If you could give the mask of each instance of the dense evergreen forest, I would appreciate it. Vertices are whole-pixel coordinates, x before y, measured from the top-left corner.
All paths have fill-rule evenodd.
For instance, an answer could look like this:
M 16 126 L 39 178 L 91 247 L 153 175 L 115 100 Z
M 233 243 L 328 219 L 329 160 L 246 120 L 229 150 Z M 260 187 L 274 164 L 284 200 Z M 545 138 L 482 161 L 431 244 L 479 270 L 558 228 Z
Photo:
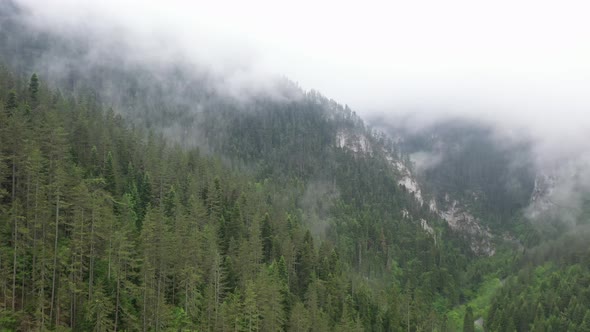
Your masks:
M 143 330 L 373 330 L 419 329 L 445 326 L 444 312 L 462 299 L 461 290 L 467 258 L 441 225 L 441 237 L 436 241 L 414 223 L 401 220 L 398 204 L 409 204 L 410 196 L 392 181 L 384 183 L 365 169 L 380 171 L 370 161 L 339 148 L 334 152 L 339 163 L 334 178 L 342 177 L 341 196 L 334 196 L 329 207 L 314 206 L 329 201 L 305 194 L 305 176 L 262 178 L 233 169 L 220 160 L 170 142 L 155 133 L 128 125 L 113 109 L 104 109 L 95 97 L 67 95 L 51 89 L 35 74 L 27 81 L 19 80 L 3 67 L 0 76 L 3 106 L 1 114 L 2 168 L 2 230 L 1 323 L 4 329 Z M 313 217 L 327 223 L 321 240 L 311 231 Z
M 124 58 L 127 49 L 93 49 L 92 35 L 61 36 L 29 27 L 20 18 L 19 8 L 10 1 L 0 5 L 0 331 L 511 331 L 590 331 L 590 261 L 587 247 L 590 195 L 583 196 L 576 219 L 566 225 L 552 216 L 531 222 L 526 213 L 537 181 L 528 144 L 498 145 L 488 127 L 467 121 L 443 122 L 422 131 L 405 132 L 393 126 L 380 132 L 367 125 L 354 111 L 314 91 L 305 91 L 286 79 L 273 80 L 273 91 L 236 96 L 220 87 L 221 77 L 183 63 L 153 65 Z M 459 213 L 469 213 L 490 236 L 490 255 L 473 250 L 473 243 L 482 240 L 442 218 L 456 202 Z M 420 169 L 419 157 L 436 158 L 436 165 Z M 418 196 L 413 184 L 422 185 Z
M 435 167 L 424 166 L 421 175 L 430 190 L 441 204 L 444 200 L 443 195 L 451 193 L 481 215 L 489 215 L 489 223 L 501 226 L 502 221 L 510 220 L 511 217 L 530 204 L 531 193 L 534 188 L 535 173 L 532 163 L 533 157 L 530 150 L 530 142 L 524 141 L 510 144 L 498 142 L 491 125 L 473 120 L 453 119 L 437 123 L 431 127 L 403 135 L 405 139 L 400 149 L 406 154 L 417 154 L 419 159 L 420 154 L 426 151 L 430 153 L 427 157 L 434 159 Z M 404 128 L 396 128 L 392 133 L 403 132 Z

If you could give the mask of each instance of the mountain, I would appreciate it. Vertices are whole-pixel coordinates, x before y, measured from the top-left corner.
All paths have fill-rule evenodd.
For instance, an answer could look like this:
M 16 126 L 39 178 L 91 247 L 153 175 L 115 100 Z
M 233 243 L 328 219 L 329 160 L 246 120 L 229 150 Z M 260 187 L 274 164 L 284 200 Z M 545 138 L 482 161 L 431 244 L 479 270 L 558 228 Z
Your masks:
M 420 206 L 424 205 L 421 195 L 424 190 L 440 196 L 433 188 L 421 189 L 425 182 L 418 184 L 407 156 L 411 152 L 380 133 L 374 132 L 348 107 L 344 107 L 314 91 L 305 92 L 286 79 L 276 79 L 267 90 L 235 95 L 223 82 L 227 79 L 207 69 L 185 63 L 158 62 L 155 66 L 145 60 L 127 56 L 130 51 L 124 40 L 106 41 L 93 30 L 76 32 L 66 38 L 35 27 L 26 14 L 13 7 L 11 15 L 4 15 L 0 37 L 4 45 L 2 56 L 10 66 L 24 73 L 37 72 L 61 88 L 78 93 L 92 92 L 102 104 L 116 108 L 124 117 L 137 124 L 164 134 L 167 138 L 188 146 L 198 146 L 205 151 L 223 155 L 230 163 L 257 173 L 259 177 L 293 175 L 306 179 L 334 182 L 335 159 L 329 157 L 337 148 L 378 159 L 387 168 L 398 184 L 415 194 Z M 491 254 L 493 250 L 488 230 L 482 227 L 465 207 L 455 199 L 445 202 L 440 197 L 435 200 L 441 209 L 429 209 L 438 217 L 449 221 L 452 227 L 474 237 L 473 250 L 479 254 Z M 428 183 L 435 183 L 436 179 L 428 179 Z M 409 147 L 410 137 L 404 144 Z
M 457 228 L 462 227 L 468 232 L 480 234 L 481 237 L 489 238 L 493 235 L 515 235 L 514 218 L 531 204 L 534 199 L 535 185 L 537 175 L 531 143 L 527 140 L 508 142 L 497 134 L 492 126 L 481 122 L 463 119 L 453 119 L 437 122 L 418 130 L 409 131 L 403 127 L 394 127 L 386 128 L 392 135 L 396 135 L 401 150 L 408 155 L 419 183 L 431 194 L 429 205 Z M 457 226 L 456 221 L 458 217 L 461 222 Z
M 314 91 L 305 91 L 286 78 L 270 77 L 262 87 L 235 86 L 232 72 L 218 72 L 188 61 L 168 61 L 141 56 L 143 49 L 121 35 L 100 33 L 84 26 L 78 31 L 58 31 L 36 23 L 26 10 L 9 1 L 0 5 L 0 106 L 0 141 L 0 156 L 1 286 L 0 327 L 9 330 L 337 330 L 403 331 L 461 329 L 466 311 L 495 325 L 499 319 L 492 304 L 513 299 L 501 290 L 503 280 L 516 276 L 537 249 L 531 250 L 546 237 L 525 216 L 532 203 L 546 196 L 531 165 L 530 147 L 525 143 L 502 145 L 487 126 L 462 120 L 438 123 L 418 132 L 395 126 L 371 127 L 350 109 Z M 530 316 L 514 326 L 529 326 Z M 570 302 L 553 304 L 559 310 Z M 572 319 L 576 327 L 584 322 Z

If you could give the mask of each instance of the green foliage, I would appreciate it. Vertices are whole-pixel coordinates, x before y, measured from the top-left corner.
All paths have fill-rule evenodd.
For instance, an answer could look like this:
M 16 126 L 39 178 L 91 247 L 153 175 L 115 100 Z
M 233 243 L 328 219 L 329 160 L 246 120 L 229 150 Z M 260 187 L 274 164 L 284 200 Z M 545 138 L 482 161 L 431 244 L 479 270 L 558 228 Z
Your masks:
M 37 106 L 39 102 L 39 81 L 38 77 L 36 73 L 33 73 L 30 79 L 29 85 L 28 90 L 29 88 L 29 96 L 31 103 L 33 106 Z
M 17 95 L 15 90 L 10 90 L 7 95 L 5 104 L 4 106 L 6 110 L 13 110 L 18 107 Z
M 447 326 L 453 326 L 459 329 L 463 326 L 467 310 L 467 306 L 472 309 L 472 315 L 475 320 L 481 317 L 485 318 L 489 309 L 491 301 L 496 293 L 502 286 L 502 282 L 497 277 L 491 276 L 483 281 L 476 290 L 468 303 L 456 307 L 447 314 Z
M 209 155 L 188 144 L 177 144 L 161 135 L 167 126 L 156 119 L 189 125 L 173 103 L 146 103 L 146 90 L 137 88 L 137 97 L 123 97 L 136 111 L 146 105 L 145 112 L 132 126 L 112 109 L 102 109 L 103 101 L 92 92 L 78 95 L 46 92 L 33 77 L 18 90 L 25 100 L 15 98 L 0 122 L 0 177 L 1 295 L 15 324 L 31 330 L 266 330 L 360 330 L 383 331 L 436 329 L 446 325 L 446 312 L 468 299 L 477 298 L 472 289 L 494 268 L 481 269 L 462 237 L 448 229 L 428 208 L 417 203 L 412 194 L 398 185 L 398 173 L 384 154 L 394 151 L 396 145 L 373 133 L 349 110 L 312 91 L 287 102 L 264 97 L 253 101 L 248 112 L 222 98 L 211 98 L 193 129 L 207 136 Z M 365 154 L 340 146 L 333 141 L 339 135 L 361 136 L 383 150 Z M 425 218 L 437 229 L 436 242 L 416 221 Z M 7 95 L 14 86 L 6 80 L 0 95 Z M 484 306 L 474 306 L 474 315 Z M 26 101 L 34 110 L 27 112 Z
M 12 331 L 16 330 L 17 322 L 17 317 L 16 313 L 11 312 L 8 310 L 4 309 L 0 309 L 0 331 Z
M 577 264 L 562 266 L 550 263 L 537 267 L 528 266 L 520 271 L 517 277 L 511 277 L 493 299 L 487 316 L 486 327 L 493 330 L 512 330 L 527 331 L 550 330 L 584 330 L 586 322 L 587 307 L 590 296 L 588 289 L 590 285 L 590 271 L 587 265 Z
M 34 73 L 27 82 L 16 79 L 31 74 L 0 69 L 0 189 L 0 329 L 74 331 L 101 330 L 185 330 L 192 331 L 227 330 L 316 331 L 343 330 L 391 331 L 447 331 L 470 330 L 473 320 L 482 317 L 487 331 L 590 331 L 587 235 L 582 228 L 549 244 L 530 249 L 565 230 L 555 223 L 543 229 L 530 225 L 520 210 L 528 204 L 533 183 L 526 144 L 506 150 L 492 140 L 491 130 L 471 124 L 442 124 L 398 143 L 370 130 L 353 111 L 313 91 L 305 92 L 286 80 L 279 82 L 274 96 L 259 95 L 241 101 L 211 87 L 209 75 L 174 65 L 155 68 L 87 63 L 85 41 L 27 31 L 15 19 L 0 19 L 0 55 L 15 68 L 36 68 L 43 79 L 51 71 L 53 91 Z M 425 199 L 435 198 L 439 206 L 447 205 L 446 194 L 460 200 L 498 234 L 509 233 L 515 237 L 512 253 L 500 246 L 494 259 L 473 257 L 467 242 L 399 185 L 400 175 L 392 160 L 410 165 L 411 153 L 425 151 L 441 156 L 438 165 L 420 172 Z M 41 67 L 48 58 L 64 61 L 59 71 Z M 420 219 L 426 220 L 436 231 L 436 241 L 420 227 Z M 586 201 L 581 214 L 586 224 L 590 205 Z
M 466 332 L 474 332 L 474 320 L 473 309 L 469 306 L 467 306 L 465 310 L 465 314 L 463 322 L 463 331 Z

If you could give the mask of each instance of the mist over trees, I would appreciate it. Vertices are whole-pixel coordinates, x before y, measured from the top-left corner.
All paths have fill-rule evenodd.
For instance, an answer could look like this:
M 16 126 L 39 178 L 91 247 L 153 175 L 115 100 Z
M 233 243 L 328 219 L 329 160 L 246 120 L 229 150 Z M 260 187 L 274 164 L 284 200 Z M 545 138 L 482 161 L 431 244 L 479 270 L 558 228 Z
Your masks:
M 329 173 L 319 162 L 325 151 L 306 150 L 302 160 L 267 159 L 268 165 L 252 175 L 231 169 L 219 160 L 171 142 L 152 131 L 130 127 L 112 108 L 104 109 L 93 95 L 65 95 L 43 84 L 35 74 L 26 82 L 20 82 L 4 68 L 0 76 L 3 89 L 2 138 L 2 189 L 3 243 L 9 243 L 2 250 L 3 327 L 10 329 L 52 329 L 60 327 L 103 330 L 219 329 L 280 330 L 294 329 L 309 320 L 311 328 L 388 330 L 437 323 L 436 313 L 429 304 L 436 294 L 458 294 L 459 274 L 455 274 L 468 260 L 457 260 L 451 233 L 447 244 L 435 242 L 415 224 L 403 221 L 397 206 L 411 204 L 412 198 L 394 183 L 379 183 L 379 160 L 370 161 L 340 149 L 332 150 L 334 164 Z M 300 204 L 304 183 L 321 174 L 331 174 L 340 194 L 330 203 L 326 238 L 320 241 L 308 231 L 307 213 Z M 312 118 L 324 114 L 321 110 L 299 113 L 302 120 L 290 120 L 309 134 L 299 149 L 305 149 L 315 133 L 327 132 L 305 123 L 323 124 Z M 296 114 L 276 112 L 275 125 L 260 129 L 261 136 Z M 403 303 L 411 307 L 412 317 L 403 321 L 393 318 L 405 311 Z M 388 290 L 382 296 L 367 280 L 374 280 Z M 437 270 L 445 265 L 446 274 L 430 275 L 421 271 Z M 414 292 L 415 286 L 431 284 L 429 292 Z M 387 281 L 390 271 L 398 271 L 395 282 Z M 241 144 L 255 144 L 256 139 L 244 138 Z M 375 169 L 375 174 L 357 171 L 364 168 Z M 270 138 L 266 144 L 284 145 Z M 330 142 L 315 145 L 327 150 Z M 243 115 L 242 124 L 254 113 Z M 264 145 L 251 151 L 265 151 Z M 257 157 L 246 153 L 242 159 Z M 243 132 L 257 135 L 256 129 Z
M 262 77 L 255 83 L 187 61 L 165 61 L 160 57 L 141 56 L 144 49 L 120 36 L 83 29 L 66 35 L 36 27 L 11 0 L 0 4 L 0 329 L 11 331 L 170 331 L 512 331 L 586 330 L 590 324 L 586 238 L 590 209 L 585 177 L 577 173 L 561 187 L 575 187 L 575 199 L 554 188 L 544 188 L 550 200 L 559 196 L 572 203 L 567 225 L 561 212 L 531 219 L 532 196 L 542 192 L 531 141 L 501 144 L 490 127 L 468 121 L 442 121 L 420 131 L 406 131 L 383 123 L 376 131 L 349 108 L 314 91 L 305 91 L 286 78 Z M 490 233 L 491 254 L 487 256 L 473 250 L 476 227 Z M 450 207 L 478 222 L 464 229 L 456 228 L 444 216 Z

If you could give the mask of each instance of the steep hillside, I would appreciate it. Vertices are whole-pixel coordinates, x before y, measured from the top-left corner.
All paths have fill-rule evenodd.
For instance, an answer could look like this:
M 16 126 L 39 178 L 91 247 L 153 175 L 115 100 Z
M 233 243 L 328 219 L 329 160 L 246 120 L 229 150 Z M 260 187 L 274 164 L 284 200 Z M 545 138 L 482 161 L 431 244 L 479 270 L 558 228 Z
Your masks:
M 91 61 L 91 55 L 106 51 L 77 38 L 68 38 L 38 30 L 24 23 L 18 13 L 2 12 L 1 53 L 6 66 L 0 71 L 0 99 L 2 106 L 2 163 L 0 180 L 2 187 L 2 327 L 7 329 L 138 330 L 192 329 L 223 330 L 251 328 L 272 331 L 308 324 L 313 330 L 352 329 L 381 330 L 405 330 L 445 324 L 444 313 L 467 297 L 465 286 L 478 283 L 472 276 L 470 260 L 475 257 L 462 235 L 450 228 L 410 189 L 409 165 L 400 156 L 398 147 L 383 135 L 368 129 L 352 111 L 314 92 L 305 92 L 285 80 L 278 81 L 271 90 L 243 96 L 232 95 L 214 82 L 218 79 L 185 64 L 166 64 L 155 69 L 142 62 L 119 63 L 115 52 L 101 61 Z
M 438 205 L 446 207 L 427 210 L 416 177 L 407 158 L 403 155 L 401 147 L 383 135 L 372 131 L 348 107 L 344 107 L 314 91 L 305 92 L 285 79 L 276 79 L 263 90 L 238 92 L 228 87 L 227 78 L 203 68 L 185 63 L 152 62 L 128 56 L 131 52 L 124 40 L 105 41 L 98 38 L 93 30 L 73 34 L 65 38 L 36 27 L 27 13 L 15 8 L 5 9 L 1 19 L 0 39 L 5 47 L 0 51 L 0 55 L 9 66 L 21 73 L 38 72 L 49 81 L 67 91 L 95 94 L 101 104 L 113 107 L 127 119 L 140 126 L 161 132 L 169 139 L 189 147 L 198 146 L 205 152 L 223 155 L 228 163 L 245 171 L 252 172 L 259 178 L 273 177 L 286 179 L 296 177 L 304 180 L 330 183 L 349 188 L 337 188 L 342 192 L 360 192 L 352 186 L 350 179 L 340 177 L 341 182 L 336 183 L 342 157 L 337 157 L 343 151 L 372 160 L 392 178 L 391 187 L 380 189 L 382 194 L 371 193 L 361 187 L 360 191 L 368 193 L 361 200 L 387 200 L 391 196 L 383 194 L 402 186 L 416 197 L 418 204 L 411 203 L 404 214 L 412 209 L 412 217 L 419 224 L 427 225 L 436 223 L 433 219 L 444 218 L 454 230 L 465 235 L 475 253 L 488 255 L 494 252 L 487 229 L 479 224 L 455 199 L 444 204 L 439 200 Z M 432 207 L 432 199 L 425 203 Z M 426 218 L 421 214 L 433 214 Z
M 99 33 L 88 26 L 75 31 L 49 30 L 9 0 L 0 4 L 0 232 L 0 328 L 11 330 L 285 330 L 450 331 L 461 329 L 463 320 L 455 316 L 476 302 L 478 317 L 464 316 L 496 330 L 530 326 L 535 316 L 525 313 L 512 321 L 496 308 L 532 292 L 544 308 L 542 326 L 584 326 L 579 300 L 566 297 L 572 306 L 536 295 L 547 290 L 543 279 L 556 278 L 529 256 L 544 250 L 531 248 L 567 229 L 551 211 L 562 184 L 575 183 L 576 176 L 540 175 L 532 168 L 529 144 L 498 142 L 489 126 L 461 120 L 441 122 L 416 132 L 402 126 L 372 128 L 350 109 L 314 91 L 305 91 L 286 78 L 267 77 L 261 85 L 236 85 L 234 71 L 222 72 L 187 61 L 145 57 L 143 47 L 123 35 Z M 572 226 L 585 225 L 590 205 L 582 194 L 572 216 Z M 583 289 L 585 270 L 575 266 L 564 274 Z M 532 273 L 523 261 L 538 265 L 539 280 L 514 275 Z M 584 259 L 551 265 L 557 275 Z M 557 322 L 558 313 L 568 306 L 567 319 Z M 548 229 L 534 225 L 542 214 Z

